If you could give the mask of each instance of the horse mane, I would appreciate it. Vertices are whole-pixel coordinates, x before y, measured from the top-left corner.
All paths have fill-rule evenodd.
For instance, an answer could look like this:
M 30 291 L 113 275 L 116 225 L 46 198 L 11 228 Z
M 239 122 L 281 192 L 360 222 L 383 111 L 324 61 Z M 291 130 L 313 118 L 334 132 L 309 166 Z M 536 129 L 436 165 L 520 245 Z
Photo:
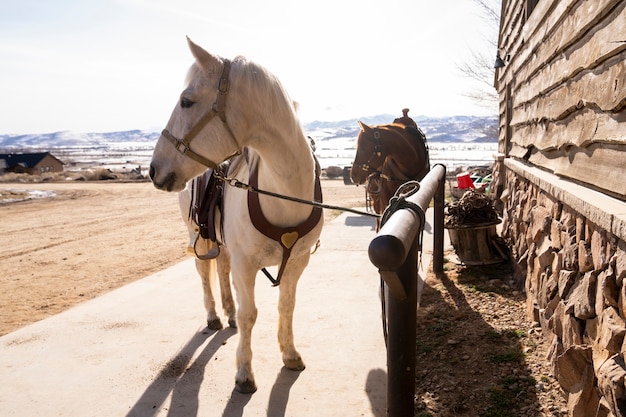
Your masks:
M 245 85 L 254 86 L 254 88 L 245 88 L 247 95 L 239 98 L 246 101 L 246 107 L 260 109 L 252 113 L 256 119 L 249 121 L 256 126 L 266 126 L 274 131 L 279 124 L 281 131 L 287 131 L 290 136 L 298 135 L 302 140 L 306 139 L 298 119 L 296 106 L 278 78 L 264 67 L 242 56 L 237 56 L 233 61 L 233 70 L 231 74 L 231 85 Z
M 288 129 L 292 137 L 299 130 L 301 138 L 305 141 L 305 136 L 300 125 L 297 115 L 297 107 L 277 77 L 264 67 L 250 60 L 243 56 L 239 55 L 232 60 L 232 67 L 230 77 L 230 86 L 242 86 L 242 90 L 246 91 L 245 97 L 238 97 L 233 94 L 229 94 L 228 100 L 240 100 L 239 106 L 260 109 L 256 111 L 247 113 L 255 116 L 249 121 L 251 125 L 271 127 L 280 124 L 282 129 Z M 207 70 L 196 63 L 189 68 L 185 81 L 187 85 L 193 80 L 195 87 L 212 88 L 221 73 L 221 67 L 212 68 Z M 238 117 L 234 114 L 228 115 L 232 117 Z M 274 117 L 269 119 L 268 114 Z

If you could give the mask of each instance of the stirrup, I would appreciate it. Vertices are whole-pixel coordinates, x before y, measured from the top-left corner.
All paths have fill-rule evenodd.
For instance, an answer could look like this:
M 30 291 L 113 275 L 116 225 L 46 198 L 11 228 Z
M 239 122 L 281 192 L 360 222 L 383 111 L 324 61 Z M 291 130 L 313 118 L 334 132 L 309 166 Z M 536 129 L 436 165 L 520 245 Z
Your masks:
M 187 248 L 187 254 L 201 260 L 205 260 L 214 259 L 219 255 L 220 251 L 219 244 L 209 239 L 206 239 L 210 248 L 206 254 L 199 254 L 196 248 L 200 235 L 198 231 L 196 231 L 190 240 L 190 242 Z

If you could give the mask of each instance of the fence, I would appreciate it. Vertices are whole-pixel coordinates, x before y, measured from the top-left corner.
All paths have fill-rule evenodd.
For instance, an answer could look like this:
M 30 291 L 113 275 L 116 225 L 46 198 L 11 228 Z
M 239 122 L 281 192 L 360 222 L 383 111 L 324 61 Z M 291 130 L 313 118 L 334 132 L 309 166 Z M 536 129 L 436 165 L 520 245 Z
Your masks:
M 420 238 L 425 225 L 424 214 L 434 198 L 433 251 L 433 272 L 438 273 L 443 272 L 443 258 L 444 236 L 443 220 L 445 175 L 446 170 L 444 165 L 435 165 L 422 181 L 417 192 L 404 198 L 405 204 L 400 204 L 397 210 L 390 215 L 370 244 L 368 252 L 371 262 L 379 269 L 384 291 L 385 318 L 387 333 L 387 411 L 389 417 L 414 415 L 416 330 L 416 312 L 421 290 L 418 294 L 418 252 L 422 250 Z

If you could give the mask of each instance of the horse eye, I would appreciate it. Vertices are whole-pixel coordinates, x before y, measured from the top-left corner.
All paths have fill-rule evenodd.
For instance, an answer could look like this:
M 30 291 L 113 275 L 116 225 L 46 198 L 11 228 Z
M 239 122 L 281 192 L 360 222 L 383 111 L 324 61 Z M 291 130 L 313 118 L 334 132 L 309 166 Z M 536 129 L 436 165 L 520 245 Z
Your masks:
M 190 108 L 195 102 L 192 101 L 188 99 L 184 98 L 182 98 L 180 104 L 182 108 Z

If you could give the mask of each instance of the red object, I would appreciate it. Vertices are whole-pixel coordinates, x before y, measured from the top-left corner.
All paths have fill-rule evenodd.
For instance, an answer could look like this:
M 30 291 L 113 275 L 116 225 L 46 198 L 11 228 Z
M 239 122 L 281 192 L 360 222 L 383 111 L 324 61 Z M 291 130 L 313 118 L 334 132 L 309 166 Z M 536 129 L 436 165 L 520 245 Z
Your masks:
M 457 180 L 457 185 L 459 189 L 471 189 L 475 188 L 474 184 L 470 177 L 468 173 L 461 173 L 456 176 Z

